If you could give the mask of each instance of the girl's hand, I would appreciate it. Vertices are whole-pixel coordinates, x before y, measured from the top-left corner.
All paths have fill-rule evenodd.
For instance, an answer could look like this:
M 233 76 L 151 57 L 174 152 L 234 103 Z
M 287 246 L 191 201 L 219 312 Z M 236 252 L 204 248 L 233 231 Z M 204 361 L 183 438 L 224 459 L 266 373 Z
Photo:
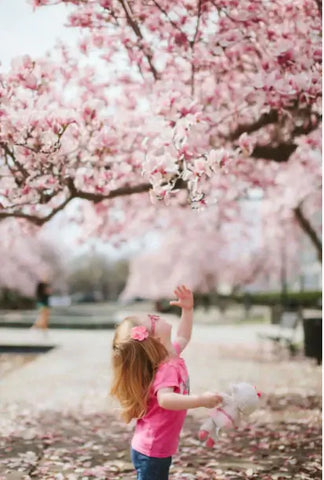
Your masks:
M 216 407 L 222 403 L 223 401 L 223 397 L 219 394 L 211 392 L 204 392 L 200 397 L 200 406 L 208 408 L 212 408 Z
M 222 392 L 222 393 L 219 394 L 222 396 L 222 401 L 223 405 L 228 405 L 232 403 L 233 403 L 233 397 L 227 394 Z
M 186 310 L 191 310 L 193 307 L 194 302 L 193 298 L 193 294 L 191 290 L 186 287 L 186 286 L 182 285 L 177 287 L 174 292 L 175 296 L 177 296 L 179 300 L 171 301 L 170 300 L 170 305 L 174 305 L 182 308 Z

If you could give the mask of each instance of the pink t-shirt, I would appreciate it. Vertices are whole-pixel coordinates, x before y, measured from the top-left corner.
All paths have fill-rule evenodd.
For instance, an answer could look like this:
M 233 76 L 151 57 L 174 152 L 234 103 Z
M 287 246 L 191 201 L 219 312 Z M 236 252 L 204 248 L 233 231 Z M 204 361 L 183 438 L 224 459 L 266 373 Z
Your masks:
M 173 388 L 174 392 L 184 394 L 189 394 L 189 379 L 185 361 L 178 356 L 163 363 L 159 366 L 152 385 L 149 397 L 147 412 L 145 416 L 137 420 L 136 426 L 132 442 L 132 448 L 145 455 L 152 457 L 162 458 L 171 456 L 176 453 L 178 445 L 180 433 L 186 416 L 186 410 L 177 411 L 164 409 L 159 406 L 157 399 L 157 391 L 163 388 Z M 174 344 L 177 354 L 180 349 L 178 344 Z

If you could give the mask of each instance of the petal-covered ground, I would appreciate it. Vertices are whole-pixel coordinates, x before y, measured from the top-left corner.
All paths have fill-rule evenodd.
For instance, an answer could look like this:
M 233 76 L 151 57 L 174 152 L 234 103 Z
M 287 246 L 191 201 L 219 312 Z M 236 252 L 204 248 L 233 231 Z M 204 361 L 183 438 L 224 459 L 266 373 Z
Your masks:
M 0 355 L 0 480 L 135 480 L 135 474 L 129 458 L 129 447 L 133 426 L 126 426 L 119 421 L 115 413 L 116 404 L 107 395 L 110 383 L 109 351 L 114 331 L 97 331 L 51 330 L 46 341 L 57 346 L 49 353 L 37 356 L 6 354 Z M 211 325 L 196 323 L 194 337 L 184 354 L 189 369 L 192 391 L 196 393 L 215 388 L 219 391 L 227 391 L 231 382 L 248 381 L 262 393 L 260 406 L 245 424 L 236 431 L 223 435 L 213 450 L 207 449 L 197 438 L 199 427 L 207 413 L 205 409 L 192 410 L 187 418 L 180 443 L 179 453 L 174 458 L 169 480 L 286 480 L 321 480 L 322 448 L 321 387 L 322 371 L 315 361 L 304 357 L 302 350 L 292 358 L 286 350 L 278 351 L 270 344 L 257 341 L 256 334 L 267 327 L 260 325 Z M 2 329 L 2 342 L 10 344 L 40 344 L 45 342 L 43 335 L 21 329 Z
M 197 418 L 188 415 L 181 440 L 179 454 L 174 457 L 170 480 L 233 480 L 237 479 L 274 480 L 292 479 L 297 480 L 318 480 L 322 478 L 322 454 L 321 397 L 316 395 L 304 396 L 295 394 L 288 396 L 272 395 L 263 397 L 263 410 L 273 414 L 274 422 L 262 422 L 262 415 L 255 421 L 249 423 L 235 431 L 224 434 L 214 449 L 208 449 L 196 438 L 200 423 Z M 136 479 L 129 457 L 129 444 L 133 427 L 123 425 L 116 417 L 104 413 L 90 414 L 85 412 L 61 413 L 54 411 L 33 412 L 26 409 L 20 411 L 13 405 L 5 412 L 1 410 L 0 463 L 0 480 L 34 479 L 45 480 L 127 480 Z M 285 422 L 285 411 L 288 405 L 290 412 L 289 419 Z M 296 421 L 291 421 L 293 411 L 296 411 Z M 308 413 L 303 421 L 303 412 Z

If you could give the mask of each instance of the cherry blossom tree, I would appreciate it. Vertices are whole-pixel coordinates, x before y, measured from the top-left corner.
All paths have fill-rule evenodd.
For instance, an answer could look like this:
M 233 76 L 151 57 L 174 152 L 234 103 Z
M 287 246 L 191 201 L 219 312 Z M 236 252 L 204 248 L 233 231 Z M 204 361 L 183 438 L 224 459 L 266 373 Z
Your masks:
M 20 220 L 8 219 L 0 224 L 0 252 L 1 258 L 0 281 L 0 290 L 5 288 L 11 290 L 18 291 L 25 295 L 34 296 L 36 285 L 39 281 L 50 281 L 52 286 L 61 290 L 64 288 L 64 274 L 63 259 L 53 241 L 41 231 L 36 231 L 35 227 Z
M 321 2 L 313 0 L 243 0 L 184 0 L 177 2 L 162 0 L 149 2 L 122 0 L 63 0 L 75 7 L 68 20 L 70 25 L 85 31 L 79 47 L 83 57 L 100 56 L 100 71 L 77 57 L 64 45 L 58 46 L 54 55 L 41 59 L 33 59 L 27 56 L 14 60 L 11 69 L 0 77 L 0 219 L 11 217 L 27 219 L 41 226 L 76 198 L 93 201 L 99 231 L 122 231 L 134 218 L 146 216 L 148 222 L 157 215 L 150 202 L 161 201 L 170 211 L 174 206 L 208 208 L 211 216 L 218 214 L 224 220 L 226 207 L 247 196 L 251 188 L 259 188 L 277 211 L 290 213 L 310 238 L 321 257 L 321 241 L 313 217 L 320 204 L 321 88 Z M 34 7 L 60 3 L 56 0 L 33 0 Z
M 280 288 L 280 277 L 283 266 L 287 272 L 288 281 L 299 277 L 301 266 L 299 262 L 302 232 L 299 228 L 293 215 L 287 216 L 287 211 L 278 212 L 273 210 L 272 202 L 248 201 L 235 204 L 235 209 L 227 212 L 227 221 L 219 221 L 217 215 L 212 219 L 208 210 L 202 212 L 182 211 L 173 212 L 174 224 L 163 237 L 161 242 L 149 251 L 145 249 L 131 260 L 129 278 L 120 299 L 127 300 L 137 297 L 150 298 L 155 300 L 172 297 L 175 284 L 188 284 L 195 292 L 206 293 L 211 291 L 223 293 L 234 292 L 249 285 L 257 284 L 265 287 Z M 285 255 L 283 259 L 283 248 Z

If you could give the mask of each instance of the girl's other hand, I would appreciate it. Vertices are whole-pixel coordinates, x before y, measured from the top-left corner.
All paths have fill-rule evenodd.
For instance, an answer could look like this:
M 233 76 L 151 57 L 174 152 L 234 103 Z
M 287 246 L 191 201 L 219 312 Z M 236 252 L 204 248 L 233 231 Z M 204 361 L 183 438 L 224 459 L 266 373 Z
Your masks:
M 202 394 L 200 398 L 201 402 L 201 406 L 207 408 L 212 408 L 216 407 L 222 403 L 223 401 L 223 397 L 219 394 L 212 392 L 206 392 Z
M 174 305 L 184 309 L 189 310 L 193 308 L 194 301 L 193 298 L 193 294 L 191 290 L 186 287 L 186 286 L 182 285 L 177 287 L 174 292 L 175 296 L 178 297 L 178 300 L 172 301 L 170 301 L 170 305 Z

